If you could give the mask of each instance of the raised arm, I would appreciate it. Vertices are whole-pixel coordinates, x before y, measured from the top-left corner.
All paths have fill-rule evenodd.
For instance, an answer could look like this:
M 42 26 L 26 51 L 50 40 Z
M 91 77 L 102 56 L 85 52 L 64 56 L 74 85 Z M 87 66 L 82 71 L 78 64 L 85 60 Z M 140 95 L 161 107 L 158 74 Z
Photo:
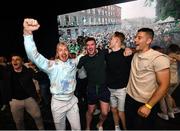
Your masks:
M 24 19 L 23 25 L 23 29 L 24 43 L 25 49 L 27 56 L 32 62 L 36 64 L 37 67 L 47 73 L 49 73 L 49 70 L 51 69 L 51 65 L 50 67 L 51 64 L 52 66 L 51 61 L 50 61 L 40 54 L 37 50 L 34 39 L 33 38 L 33 31 L 34 31 L 38 30 L 40 26 L 38 22 L 36 21 L 38 20 L 26 18 L 27 19 Z
M 24 18 L 23 27 L 24 27 L 23 30 L 24 35 L 32 35 L 32 32 L 38 30 L 40 26 L 37 20 L 28 18 L 26 18 L 25 20 Z

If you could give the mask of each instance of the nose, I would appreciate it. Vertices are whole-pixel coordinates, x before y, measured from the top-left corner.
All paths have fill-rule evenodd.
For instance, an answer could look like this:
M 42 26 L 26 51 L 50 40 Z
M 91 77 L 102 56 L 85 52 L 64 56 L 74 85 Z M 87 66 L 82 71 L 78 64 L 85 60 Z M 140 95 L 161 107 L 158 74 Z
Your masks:
M 134 42 L 138 41 L 137 40 L 136 36 L 134 39 Z

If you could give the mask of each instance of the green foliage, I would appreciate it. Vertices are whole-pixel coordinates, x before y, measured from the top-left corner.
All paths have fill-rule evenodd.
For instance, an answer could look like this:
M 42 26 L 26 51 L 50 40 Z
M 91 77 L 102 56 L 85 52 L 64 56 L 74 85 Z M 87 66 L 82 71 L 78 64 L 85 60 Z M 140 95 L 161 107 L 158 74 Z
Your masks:
M 159 17 L 156 19 L 161 20 L 159 19 L 163 20 L 170 16 L 174 17 L 175 19 L 179 19 L 180 17 L 180 0 L 156 0 L 156 16 Z M 150 6 L 152 4 L 149 4 L 155 1 L 155 0 L 146 0 L 145 3 L 146 6 Z
M 180 4 L 180 0 L 175 0 L 177 4 Z

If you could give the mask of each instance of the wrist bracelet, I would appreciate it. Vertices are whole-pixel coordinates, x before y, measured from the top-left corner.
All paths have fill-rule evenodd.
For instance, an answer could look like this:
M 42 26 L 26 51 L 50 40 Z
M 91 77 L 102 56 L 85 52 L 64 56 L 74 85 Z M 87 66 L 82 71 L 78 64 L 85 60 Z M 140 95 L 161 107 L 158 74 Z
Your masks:
M 151 110 L 152 108 L 152 106 L 146 103 L 145 106 L 149 109 Z

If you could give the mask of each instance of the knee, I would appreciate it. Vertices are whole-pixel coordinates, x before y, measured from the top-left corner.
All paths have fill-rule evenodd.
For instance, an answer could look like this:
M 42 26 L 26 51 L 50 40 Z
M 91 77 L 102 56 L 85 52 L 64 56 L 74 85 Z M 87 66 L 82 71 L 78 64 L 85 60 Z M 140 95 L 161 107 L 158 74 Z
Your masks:
M 102 111 L 101 114 L 104 118 L 105 117 L 108 115 L 108 111 Z
M 114 113 L 118 113 L 118 112 L 117 108 L 111 108 L 111 112 Z
M 20 125 L 24 122 L 23 119 L 17 119 L 17 118 L 14 120 L 17 125 Z
M 87 113 L 89 114 L 93 114 L 95 110 L 96 109 L 88 109 Z
M 33 118 L 36 119 L 41 119 L 42 117 L 41 118 L 41 113 L 40 112 L 36 112 L 35 114 L 34 112 Z

